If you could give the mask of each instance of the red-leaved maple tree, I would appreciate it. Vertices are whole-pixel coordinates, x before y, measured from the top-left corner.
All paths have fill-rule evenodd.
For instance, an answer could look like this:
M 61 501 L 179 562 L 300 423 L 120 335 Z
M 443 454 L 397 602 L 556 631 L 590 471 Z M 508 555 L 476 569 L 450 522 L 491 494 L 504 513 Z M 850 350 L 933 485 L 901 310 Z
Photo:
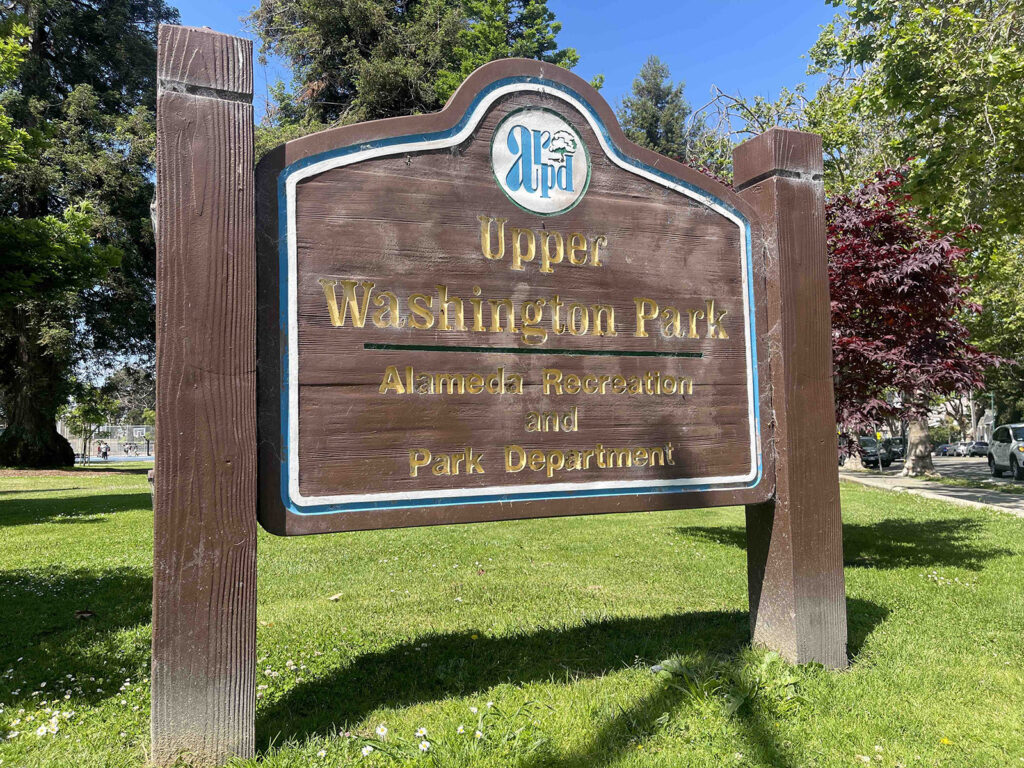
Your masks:
M 958 266 L 968 253 L 958 245 L 960 234 L 936 232 L 912 205 L 903 190 L 905 170 L 889 168 L 877 174 L 851 194 L 832 197 L 826 204 L 834 377 L 837 422 L 848 435 L 871 433 L 887 418 L 912 421 L 907 470 L 930 468 L 930 459 L 925 460 L 926 443 L 919 434 L 928 430 L 923 421 L 935 397 L 957 395 L 982 386 L 983 369 L 999 362 L 971 345 L 962 317 L 976 310 L 958 273 Z

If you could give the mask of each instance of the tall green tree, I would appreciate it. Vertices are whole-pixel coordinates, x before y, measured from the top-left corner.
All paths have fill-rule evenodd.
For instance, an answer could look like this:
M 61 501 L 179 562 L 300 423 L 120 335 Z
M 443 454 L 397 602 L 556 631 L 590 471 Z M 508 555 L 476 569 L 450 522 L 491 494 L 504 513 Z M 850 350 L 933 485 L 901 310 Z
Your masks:
M 177 21 L 177 13 L 161 0 L 12 0 L 0 8 L 0 31 L 23 29 L 24 58 L 0 92 L 0 106 L 24 137 L 18 159 L 0 179 L 0 223 L 4 245 L 0 278 L 0 360 L 0 402 L 8 424 L 0 439 L 0 463 L 57 467 L 73 460 L 69 445 L 55 431 L 56 414 L 68 397 L 75 367 L 130 355 L 144 361 L 153 349 L 154 247 L 149 214 L 153 175 L 156 28 L 159 23 Z
M 859 0 L 849 3 L 833 23 L 825 27 L 810 54 L 814 69 L 830 74 L 830 91 L 841 89 L 849 97 L 849 112 L 861 120 L 885 119 L 884 149 L 904 159 L 915 158 L 907 183 L 916 203 L 946 231 L 979 224 L 982 238 L 996 242 L 1008 234 L 1019 234 L 1024 218 L 1024 100 L 1024 0 Z M 842 0 L 829 0 L 838 7 Z
M 692 111 L 684 96 L 685 84 L 672 82 L 669 68 L 655 55 L 647 59 L 633 83 L 631 93 L 623 99 L 617 116 L 624 132 L 633 142 L 663 154 L 674 157 L 685 157 L 688 145 L 687 121 Z
M 673 83 L 668 66 L 653 54 L 647 59 L 633 83 L 631 93 L 623 99 L 617 116 L 625 134 L 635 143 L 692 165 L 703 166 L 717 173 L 726 172 L 731 163 L 731 144 L 727 136 L 710 128 L 702 115 L 695 115 L 685 96 L 685 83 Z
M 458 44 L 455 49 L 455 66 L 439 74 L 437 93 L 443 103 L 472 71 L 490 61 L 503 58 L 526 58 L 548 62 L 567 69 L 573 69 L 580 59 L 574 48 L 559 48 L 556 38 L 562 27 L 551 10 L 547 6 L 547 0 L 464 0 L 465 22 L 458 36 Z
M 1000 419 L 1020 418 L 1024 413 L 1020 382 L 1024 379 L 1024 335 L 1013 332 L 1024 315 L 1024 292 L 1020 291 L 1019 273 L 1024 266 L 1024 48 L 1024 0 L 859 0 L 846 4 L 845 13 L 825 28 L 811 52 L 812 71 L 827 73 L 829 80 L 815 101 L 821 125 L 840 128 L 833 143 L 844 155 L 836 167 L 862 171 L 872 158 L 877 167 L 912 157 L 906 185 L 916 204 L 944 230 L 968 229 L 971 257 L 963 266 L 982 314 L 970 317 L 967 323 L 978 346 L 1013 362 L 987 372 L 986 389 L 995 396 Z
M 272 102 L 266 122 L 257 133 L 257 154 L 261 154 L 278 143 L 338 124 L 439 110 L 464 77 L 486 61 L 511 56 L 539 59 L 570 68 L 579 60 L 574 49 L 558 49 L 555 39 L 561 27 L 544 0 L 350 0 L 263 0 L 247 19 L 262 40 L 261 55 L 279 55 L 291 65 L 293 80 L 289 86 L 279 83 L 271 89 Z
M 291 65 L 293 80 L 291 89 L 277 88 L 271 114 L 276 124 L 320 126 L 436 110 L 440 100 L 437 89 L 438 74 L 452 66 L 459 33 L 465 22 L 461 4 L 450 0 L 345 0 L 262 0 L 247 19 L 262 40 L 261 53 L 279 55 Z

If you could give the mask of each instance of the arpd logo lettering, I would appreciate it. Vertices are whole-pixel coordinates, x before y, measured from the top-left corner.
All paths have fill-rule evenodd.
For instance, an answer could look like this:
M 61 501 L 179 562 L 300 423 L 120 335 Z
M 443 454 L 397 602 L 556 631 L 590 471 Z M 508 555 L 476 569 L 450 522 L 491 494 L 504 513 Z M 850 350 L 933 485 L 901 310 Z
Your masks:
M 580 201 L 588 186 L 590 174 L 590 158 L 581 136 L 562 116 L 548 109 L 525 108 L 509 113 L 497 126 L 491 144 L 491 163 L 495 178 L 506 196 L 523 209 L 543 215 L 556 215 L 568 211 Z

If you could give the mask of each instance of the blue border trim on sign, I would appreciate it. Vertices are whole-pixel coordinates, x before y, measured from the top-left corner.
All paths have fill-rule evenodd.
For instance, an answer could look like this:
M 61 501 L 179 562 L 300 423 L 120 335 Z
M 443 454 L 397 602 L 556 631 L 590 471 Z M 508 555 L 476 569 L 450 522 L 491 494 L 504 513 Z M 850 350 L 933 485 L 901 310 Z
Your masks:
M 760 407 L 751 234 L 749 220 L 735 208 L 712 194 L 677 177 L 623 154 L 612 140 L 602 119 L 586 98 L 567 86 L 544 78 L 520 76 L 495 81 L 478 93 L 457 124 L 444 131 L 390 137 L 334 149 L 296 161 L 283 169 L 278 178 L 279 244 L 279 321 L 284 342 L 281 363 L 281 497 L 287 512 L 302 515 L 325 514 L 388 509 L 451 506 L 484 503 L 710 491 L 753 488 L 761 482 L 763 475 L 760 420 Z M 291 174 L 325 160 L 383 147 L 441 140 L 452 137 L 464 128 L 481 101 L 496 89 L 515 84 L 538 85 L 567 94 L 584 106 L 600 130 L 606 146 L 624 163 L 687 189 L 718 204 L 744 223 L 746 250 L 748 320 L 750 327 L 754 427 L 757 471 L 752 481 L 741 484 L 723 484 L 584 489 L 578 491 L 497 493 L 493 492 L 470 496 L 427 498 L 303 506 L 291 499 L 289 491 L 289 467 L 292 451 L 289 441 L 289 362 L 293 341 L 288 338 L 288 248 L 286 183 Z

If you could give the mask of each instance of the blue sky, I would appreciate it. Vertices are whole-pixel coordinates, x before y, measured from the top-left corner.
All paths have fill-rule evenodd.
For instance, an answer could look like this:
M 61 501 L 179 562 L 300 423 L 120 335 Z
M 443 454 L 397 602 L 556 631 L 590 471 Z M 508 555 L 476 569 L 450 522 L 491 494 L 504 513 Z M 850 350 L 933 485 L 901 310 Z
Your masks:
M 558 40 L 577 49 L 582 59 L 575 72 L 587 79 L 601 72 L 607 80 L 602 94 L 616 107 L 648 55 L 655 54 L 667 63 L 675 80 L 685 80 L 687 97 L 694 107 L 707 101 L 712 84 L 747 97 L 778 94 L 779 88 L 810 80 L 805 74 L 807 62 L 804 56 L 817 37 L 820 26 L 829 22 L 837 10 L 822 0 L 548 0 L 564 28 Z M 178 0 L 183 24 L 209 27 L 222 32 L 252 37 L 240 20 L 254 4 L 253 0 Z M 257 120 L 263 115 L 267 83 L 288 74 L 280 64 L 257 65 L 255 75 Z

